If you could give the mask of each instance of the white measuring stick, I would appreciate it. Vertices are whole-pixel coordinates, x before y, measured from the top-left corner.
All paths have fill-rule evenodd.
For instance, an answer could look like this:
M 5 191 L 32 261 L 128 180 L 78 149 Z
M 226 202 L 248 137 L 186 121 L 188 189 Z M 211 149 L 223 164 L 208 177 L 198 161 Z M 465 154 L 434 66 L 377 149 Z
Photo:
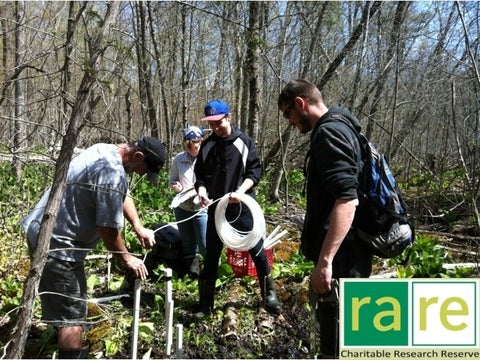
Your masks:
M 178 359 L 182 359 L 183 357 L 183 325 L 181 324 L 177 324 L 176 326 L 177 330 L 177 334 L 176 351 L 176 358 Z
M 137 360 L 137 350 L 138 334 L 139 316 L 140 304 L 141 284 L 141 280 L 136 278 L 134 286 L 134 311 L 133 322 L 132 326 L 133 330 L 131 342 L 131 360 Z
M 166 285 L 165 292 L 166 296 L 165 303 L 166 332 L 166 346 L 165 351 L 166 355 L 171 355 L 171 348 L 173 340 L 173 306 L 174 308 L 172 297 L 172 285 L 171 281 L 172 273 L 172 269 L 168 268 L 164 270 L 164 274 L 166 278 Z

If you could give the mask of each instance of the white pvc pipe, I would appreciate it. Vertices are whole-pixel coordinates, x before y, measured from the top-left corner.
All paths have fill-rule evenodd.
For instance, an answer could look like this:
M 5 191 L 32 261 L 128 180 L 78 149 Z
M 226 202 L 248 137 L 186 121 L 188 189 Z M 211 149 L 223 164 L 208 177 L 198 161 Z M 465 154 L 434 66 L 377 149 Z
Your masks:
M 269 234 L 265 240 L 266 243 L 268 243 L 271 238 L 276 235 L 280 228 L 279 224 L 277 227 L 275 227 L 273 231 Z
M 173 341 L 173 306 L 174 308 L 172 297 L 172 286 L 171 281 L 172 273 L 172 269 L 168 268 L 164 270 L 164 274 L 166 278 L 165 293 L 165 307 L 166 329 L 166 346 L 165 351 L 166 355 L 171 355 L 171 349 Z
M 107 287 L 109 286 L 112 275 L 111 277 L 111 261 L 110 261 L 112 256 L 111 253 L 107 253 L 107 259 L 106 257 L 107 265 Z
M 283 230 L 282 232 L 278 234 L 274 237 L 270 239 L 271 244 L 272 243 L 276 241 L 288 233 L 288 231 L 287 230 Z
M 475 267 L 479 267 L 480 265 L 479 263 L 445 263 L 447 264 L 443 264 L 442 267 L 444 269 L 454 269 L 458 267 L 465 267 L 470 268 Z
M 181 324 L 177 324 L 176 326 L 177 330 L 177 334 L 176 351 L 176 358 L 178 359 L 182 359 L 183 357 L 183 325 Z
M 283 230 L 282 232 L 271 238 L 266 242 L 264 243 L 264 247 L 265 249 L 269 249 L 280 242 L 279 239 L 288 233 L 288 231 L 287 230 Z
M 269 244 L 263 249 L 267 250 L 271 249 L 277 245 L 282 241 L 279 240 L 277 240 Z
M 131 359 L 136 360 L 137 358 L 137 350 L 138 334 L 139 316 L 140 304 L 141 284 L 141 280 L 136 278 L 134 286 L 134 312 L 132 328 L 133 329 L 131 343 Z
M 166 325 L 167 329 L 166 344 L 166 355 L 170 355 L 171 353 L 171 349 L 173 342 L 173 309 L 174 307 L 173 300 L 169 300 L 166 305 L 166 309 L 167 315 L 166 320 L 167 324 Z

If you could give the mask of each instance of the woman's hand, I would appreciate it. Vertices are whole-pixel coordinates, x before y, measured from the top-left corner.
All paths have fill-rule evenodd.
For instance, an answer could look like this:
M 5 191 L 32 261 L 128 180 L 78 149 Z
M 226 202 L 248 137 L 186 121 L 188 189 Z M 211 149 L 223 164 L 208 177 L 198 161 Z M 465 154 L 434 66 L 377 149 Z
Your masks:
M 171 183 L 171 188 L 177 193 L 181 192 L 183 189 L 183 188 L 182 184 L 178 181 L 177 182 Z

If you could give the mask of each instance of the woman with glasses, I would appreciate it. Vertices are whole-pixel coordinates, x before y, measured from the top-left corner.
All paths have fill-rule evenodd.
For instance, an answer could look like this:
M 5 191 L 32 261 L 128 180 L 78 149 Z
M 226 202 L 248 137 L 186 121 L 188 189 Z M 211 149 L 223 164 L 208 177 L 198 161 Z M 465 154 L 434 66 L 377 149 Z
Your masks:
M 176 155 L 173 160 L 170 169 L 170 186 L 178 194 L 176 198 L 179 202 L 173 209 L 177 222 L 179 233 L 182 240 L 183 253 L 185 264 L 185 269 L 191 278 L 198 278 L 200 271 L 200 255 L 205 258 L 206 252 L 206 236 L 207 212 L 205 208 L 200 204 L 194 188 L 195 180 L 194 166 L 198 155 L 201 143 L 204 137 L 204 130 L 197 126 L 191 126 L 187 124 L 187 127 L 183 129 L 183 141 L 184 151 Z

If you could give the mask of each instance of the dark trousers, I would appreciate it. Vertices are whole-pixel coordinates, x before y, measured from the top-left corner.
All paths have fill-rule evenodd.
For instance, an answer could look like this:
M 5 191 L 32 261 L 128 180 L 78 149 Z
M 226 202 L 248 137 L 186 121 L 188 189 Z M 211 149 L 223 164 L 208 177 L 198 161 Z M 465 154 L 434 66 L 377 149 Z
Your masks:
M 350 232 L 343 242 L 334 258 L 332 266 L 333 278 L 339 279 L 342 278 L 369 278 L 372 268 L 372 255 L 365 245 L 357 238 L 353 232 Z M 333 355 L 338 357 L 339 345 L 339 335 L 338 331 L 339 327 L 339 306 L 338 302 L 319 302 L 317 308 L 317 317 L 320 327 L 320 347 L 322 355 Z
M 216 203 L 208 208 L 208 215 L 206 239 L 206 248 L 207 252 L 204 261 L 204 267 L 200 277 L 204 279 L 216 279 L 219 261 L 223 247 L 223 243 L 216 230 L 215 223 L 215 215 Z M 250 231 L 253 227 L 253 220 L 252 215 L 248 207 L 243 204 L 229 204 L 226 209 L 225 214 L 226 219 L 230 224 L 234 228 L 241 231 Z M 258 242 L 249 252 L 255 265 L 258 277 L 261 278 L 270 274 L 270 268 L 266 254 L 263 248 L 263 239 L 260 239 Z

